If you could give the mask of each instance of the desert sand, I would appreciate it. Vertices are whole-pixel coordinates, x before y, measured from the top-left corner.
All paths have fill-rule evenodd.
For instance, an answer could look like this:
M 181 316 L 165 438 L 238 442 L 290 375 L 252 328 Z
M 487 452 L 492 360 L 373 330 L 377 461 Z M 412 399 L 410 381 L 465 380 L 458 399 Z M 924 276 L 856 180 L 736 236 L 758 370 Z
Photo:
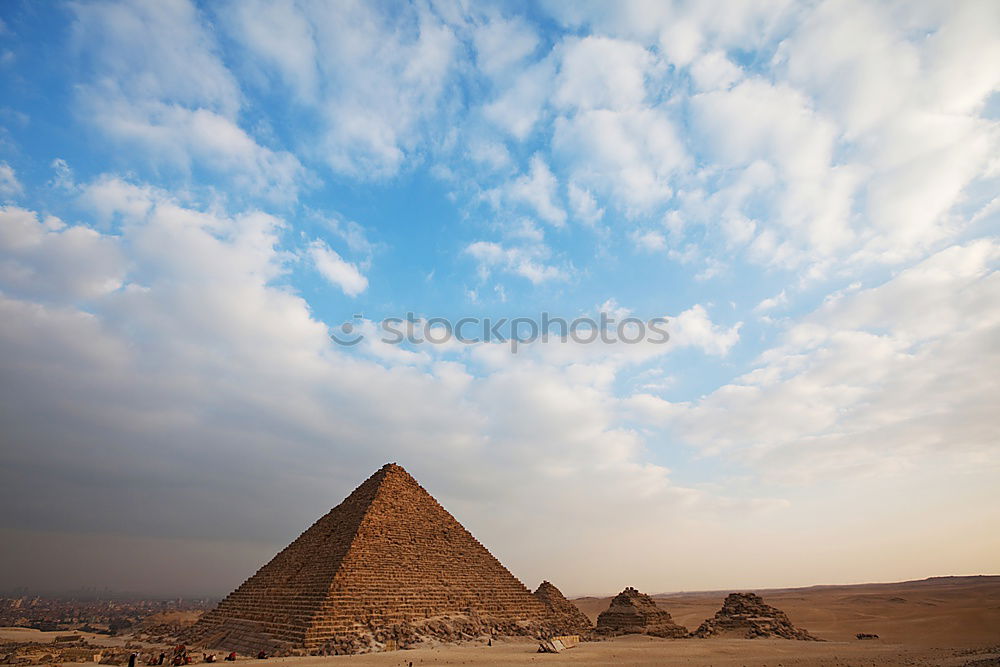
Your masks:
M 864 665 L 886 666 L 891 665 L 977 667 L 1000 665 L 1000 646 L 973 648 L 939 648 L 870 642 L 801 642 L 785 640 L 683 639 L 664 639 L 635 635 L 629 635 L 605 641 L 588 642 L 557 655 L 536 653 L 537 642 L 525 639 L 498 640 L 490 647 L 483 642 L 415 648 L 411 650 L 337 657 L 290 657 L 265 660 L 241 659 L 237 663 L 246 667 L 272 665 L 287 667 L 389 666 L 398 667 L 440 665 L 595 665 L 738 666 L 788 667 L 811 665 L 837 667 Z M 93 663 L 64 663 L 62 667 L 94 667 Z
M 1000 576 L 944 577 L 910 582 L 840 586 L 820 586 L 792 589 L 746 589 L 761 594 L 766 602 L 784 611 L 795 625 L 805 628 L 818 637 L 831 641 L 857 641 L 854 636 L 859 632 L 879 634 L 880 642 L 921 646 L 961 646 L 979 643 L 1000 643 Z M 728 591 L 654 595 L 658 604 L 668 610 L 676 622 L 692 629 L 718 610 Z M 608 607 L 609 598 L 580 598 L 574 601 L 591 620 Z
M 340 657 L 291 657 L 260 661 L 240 658 L 239 664 L 280 664 L 286 667 L 312 667 L 350 665 L 416 666 L 421 665 L 693 665 L 790 667 L 798 665 L 841 666 L 852 665 L 908 665 L 977 667 L 1000 666 L 1000 576 L 949 577 L 901 583 L 825 586 L 794 589 L 756 590 L 768 603 L 784 610 L 794 623 L 826 641 L 817 642 L 770 639 L 664 639 L 635 635 L 586 643 L 557 655 L 536 653 L 537 642 L 526 639 L 502 639 L 488 647 L 485 640 L 451 645 L 426 645 L 411 650 Z M 655 600 L 690 630 L 715 613 L 729 591 L 658 595 Z M 0 637 L 9 641 L 51 641 L 55 634 L 21 629 L 1 629 Z M 609 605 L 610 597 L 573 600 L 592 620 Z M 879 634 L 879 640 L 859 641 L 853 636 L 859 632 Z M 123 643 L 128 637 L 103 639 Z
M 285 667 L 360 666 L 373 665 L 399 667 L 430 665 L 610 665 L 759 666 L 790 666 L 901 665 L 980 666 L 973 661 L 995 659 L 1000 665 L 1000 647 L 987 653 L 963 654 L 963 650 L 900 646 L 874 642 L 796 642 L 785 640 L 680 640 L 631 635 L 600 642 L 588 642 L 557 655 L 536 653 L 537 642 L 526 640 L 506 640 L 497 642 L 491 647 L 482 643 L 353 656 L 288 658 L 266 661 L 270 663 L 288 663 Z

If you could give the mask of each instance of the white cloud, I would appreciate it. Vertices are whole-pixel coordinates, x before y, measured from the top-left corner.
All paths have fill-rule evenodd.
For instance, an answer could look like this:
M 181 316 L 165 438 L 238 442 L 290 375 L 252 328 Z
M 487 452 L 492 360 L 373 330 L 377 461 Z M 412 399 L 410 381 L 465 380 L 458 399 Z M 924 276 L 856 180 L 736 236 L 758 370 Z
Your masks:
M 348 296 L 354 297 L 365 291 L 368 286 L 367 278 L 360 272 L 357 266 L 346 261 L 323 241 L 318 240 L 312 242 L 309 247 L 309 254 L 317 270 L 332 284 L 336 285 Z
M 483 106 L 483 114 L 486 119 L 518 140 L 523 141 L 530 135 L 541 117 L 551 91 L 552 79 L 554 75 L 553 66 L 549 60 L 542 60 L 525 68 L 503 85 L 495 98 Z
M 470 143 L 468 149 L 469 155 L 477 164 L 484 165 L 494 170 L 500 170 L 508 168 L 512 163 L 512 159 L 510 153 L 504 144 L 500 142 L 484 140 L 482 137 L 476 137 Z
M 679 67 L 687 66 L 701 53 L 712 49 L 732 47 L 755 48 L 766 45 L 774 40 L 801 9 L 790 0 L 780 0 L 763 3 L 750 0 L 710 0 L 670 3 L 629 0 L 612 3 L 597 1 L 586 2 L 548 2 L 545 7 L 561 24 L 574 28 L 586 28 L 591 32 L 635 41 L 649 47 L 656 46 L 665 54 L 669 62 Z
M 703 47 L 704 36 L 701 28 L 695 21 L 686 18 L 674 21 L 665 26 L 660 34 L 659 43 L 669 62 L 678 66 L 687 66 L 696 58 Z
M 653 252 L 662 250 L 667 247 L 667 241 L 664 235 L 657 231 L 645 230 L 647 231 L 636 231 L 630 234 L 632 240 L 636 247 L 644 251 Z
M 825 2 L 809 13 L 791 37 L 782 44 L 778 59 L 789 81 L 811 94 L 822 109 L 843 121 L 848 138 L 857 138 L 893 120 L 899 113 L 921 107 L 932 113 L 967 115 L 976 111 L 1000 83 L 1000 66 L 995 64 L 1000 52 L 1000 43 L 995 29 L 1000 23 L 1000 11 L 990 3 L 958 2 L 946 7 L 929 7 L 916 11 L 904 5 L 883 5 L 854 2 L 841 3 Z
M 761 313 L 786 305 L 788 301 L 786 290 L 782 289 L 780 293 L 772 297 L 766 298 L 759 302 L 754 308 L 754 312 Z
M 595 110 L 581 113 L 571 118 L 557 118 L 552 142 L 554 153 L 566 163 L 574 182 L 609 199 L 628 214 L 633 215 L 648 212 L 654 207 L 665 203 L 672 195 L 671 178 L 687 161 L 686 152 L 669 119 L 663 112 L 652 109 L 630 111 Z
M 333 234 L 344 242 L 352 253 L 362 256 L 364 260 L 363 264 L 367 264 L 380 244 L 369 240 L 369 230 L 357 222 L 348 219 L 336 213 L 330 213 L 326 214 L 310 209 L 311 217 L 320 222 L 326 230 Z
M 94 79 L 78 87 L 79 114 L 100 131 L 126 145 L 140 148 L 155 164 L 166 163 L 188 171 L 196 164 L 233 177 L 236 188 L 279 201 L 294 200 L 306 172 L 297 158 L 285 151 L 274 150 L 261 145 L 236 123 L 244 99 L 235 80 L 222 61 L 210 30 L 205 26 L 197 8 L 185 0 L 151 4 L 116 2 L 72 5 L 75 16 L 74 39 L 78 51 L 93 63 Z
M 944 14 L 941 27 L 928 36 L 926 57 L 921 62 L 929 70 L 922 92 L 926 103 L 945 113 L 972 114 L 982 109 L 986 101 L 1000 86 L 1000 39 L 995 28 L 1000 25 L 1000 9 L 993 3 L 967 1 L 945 8 L 935 8 Z
M 541 219 L 557 227 L 563 226 L 566 219 L 566 213 L 557 200 L 558 196 L 558 181 L 545 162 L 541 155 L 537 154 L 530 159 L 530 172 L 520 176 L 506 187 L 505 195 L 509 200 L 525 204 L 532 208 Z
M 864 251 L 892 262 L 911 257 L 933 244 L 958 232 L 961 226 L 947 214 L 962 201 L 962 192 L 976 178 L 984 175 L 989 160 L 1000 146 L 1000 133 L 991 123 L 977 119 L 936 115 L 913 114 L 899 118 L 882 136 L 882 154 L 873 157 L 874 172 L 866 183 L 866 212 L 872 223 L 872 237 Z
M 786 85 L 773 85 L 761 79 L 747 79 L 727 93 L 721 91 L 696 95 L 692 98 L 694 122 L 711 154 L 721 165 L 736 166 L 762 159 L 770 160 L 790 176 L 800 173 L 808 177 L 822 174 L 831 164 L 835 131 L 831 123 L 811 110 L 809 100 L 796 90 Z
M 320 96 L 320 73 L 318 68 L 315 29 L 306 16 L 289 0 L 278 2 L 266 2 L 262 0 L 247 0 L 229 4 L 227 18 L 233 33 L 242 41 L 244 47 L 275 72 L 303 103 L 316 103 Z
M 724 52 L 715 50 L 700 57 L 691 67 L 691 75 L 698 90 L 703 92 L 722 88 L 727 89 L 743 77 L 742 69 L 730 61 Z
M 758 261 L 781 264 L 801 262 L 811 252 L 826 257 L 846 248 L 855 238 L 851 223 L 852 201 L 857 180 L 857 171 L 833 165 L 836 129 L 833 124 L 810 109 L 808 100 L 795 90 L 785 85 L 774 85 L 758 79 L 748 79 L 728 91 L 718 91 L 696 95 L 692 100 L 694 126 L 710 157 L 719 167 L 744 170 L 731 190 L 722 189 L 714 198 L 728 197 L 729 216 L 757 205 L 763 192 L 770 192 L 768 224 L 756 237 L 756 242 L 751 248 Z M 729 236 L 732 242 L 745 243 L 749 238 L 741 224 Z M 772 166 L 776 170 L 776 180 L 767 172 Z
M 857 3 L 823 3 L 810 13 L 780 50 L 778 71 L 815 101 L 816 109 L 838 124 L 847 143 L 845 147 L 866 177 L 858 195 L 870 229 L 858 260 L 896 262 L 915 256 L 958 231 L 948 213 L 962 201 L 962 191 L 984 173 L 988 160 L 1000 144 L 995 124 L 976 117 L 989 94 L 1000 84 L 1000 66 L 988 54 L 1000 54 L 1000 41 L 994 28 L 1000 26 L 1000 15 L 991 4 L 970 2 L 916 12 L 904 6 Z
M 288 152 L 272 150 L 260 145 L 233 121 L 206 109 L 191 110 L 183 107 L 150 102 L 138 106 L 111 90 L 92 90 L 87 93 L 86 100 L 93 121 L 116 139 L 144 150 L 157 161 L 172 164 L 187 171 L 197 164 L 230 175 L 236 189 L 281 202 L 295 199 L 305 172 L 299 160 Z
M 755 369 L 693 404 L 662 406 L 668 422 L 691 443 L 713 452 L 730 451 L 752 463 L 762 475 L 802 480 L 834 475 L 896 472 L 930 463 L 986 461 L 995 444 L 990 434 L 996 421 L 993 398 L 998 390 L 994 369 L 1000 359 L 1000 318 L 987 305 L 1000 297 L 1000 274 L 996 270 L 1000 250 L 994 242 L 985 240 L 947 248 L 881 285 L 836 297 L 803 321 L 790 326 L 782 344 L 762 354 Z
M 395 175 L 410 156 L 416 157 L 440 113 L 459 43 L 452 29 L 427 7 L 408 7 L 392 18 L 365 2 L 345 2 L 334 5 L 319 3 L 304 5 L 264 3 L 266 10 L 255 4 L 234 3 L 230 25 L 233 37 L 255 56 L 268 65 L 281 83 L 295 92 L 294 102 L 306 113 L 310 124 L 319 123 L 319 137 L 310 138 L 310 157 L 324 161 L 336 172 L 360 179 L 383 179 Z
M 653 61 L 652 56 L 638 44 L 598 37 L 566 40 L 562 45 L 562 57 L 552 101 L 559 107 L 584 110 L 599 108 L 621 110 L 642 107 L 645 99 L 645 76 Z
M 738 323 L 728 328 L 716 324 L 711 321 L 704 306 L 697 304 L 673 317 L 668 328 L 670 332 L 672 344 L 679 347 L 696 347 L 708 354 L 721 356 L 726 355 L 739 340 L 739 333 L 742 323 Z
M 325 14 L 315 19 L 323 27 L 320 48 L 321 67 L 329 86 L 326 117 L 329 125 L 324 145 L 330 165 L 336 170 L 351 174 L 391 175 L 399 169 L 406 151 L 414 149 L 423 123 L 435 114 L 449 74 L 457 41 L 452 31 L 427 12 L 418 12 L 415 34 L 389 29 L 366 3 L 353 5 L 345 22 L 343 6 L 325 6 Z
M 11 207 L 0 207 L 0 278 L 6 293 L 31 298 L 43 298 L 59 302 L 97 297 L 118 289 L 122 284 L 125 274 L 125 260 L 114 241 L 85 226 L 67 226 L 56 218 L 41 219 L 32 211 Z
M 196 6 L 185 0 L 171 0 L 152 4 L 115 1 L 70 5 L 77 20 L 73 28 L 76 45 L 93 63 L 101 79 L 113 81 L 114 88 L 128 92 L 141 100 L 159 100 L 165 104 L 207 108 L 227 117 L 233 115 L 241 105 L 241 92 L 233 76 L 221 61 L 210 29 L 206 28 Z
M 0 197 L 11 199 L 23 193 L 23 187 L 17 177 L 14 169 L 10 165 L 5 162 L 0 162 Z
M 539 284 L 547 281 L 565 279 L 566 275 L 562 270 L 546 263 L 550 253 L 544 245 L 537 244 L 528 246 L 506 247 L 496 242 L 478 241 L 468 245 L 463 251 L 477 260 L 481 277 L 485 279 L 494 268 L 526 278 L 534 284 Z
M 558 167 L 598 196 L 597 206 L 612 204 L 631 217 L 658 212 L 675 193 L 689 233 L 699 232 L 704 254 L 724 252 L 727 263 L 735 251 L 756 263 L 801 270 L 803 281 L 829 276 L 846 257 L 853 268 L 873 263 L 898 263 L 921 256 L 946 240 L 959 238 L 968 209 L 988 205 L 982 194 L 996 188 L 997 172 L 990 159 L 1000 146 L 1000 134 L 993 119 L 981 117 L 986 102 L 1000 84 L 1000 58 L 988 58 L 1000 50 L 998 9 L 988 3 L 966 2 L 941 7 L 828 1 L 808 6 L 787 3 L 679 3 L 654 7 L 640 1 L 606 5 L 578 3 L 572 8 L 553 4 L 547 7 L 563 24 L 591 32 L 590 37 L 568 38 L 562 46 L 568 60 L 586 43 L 614 44 L 637 56 L 620 64 L 622 90 L 613 99 L 646 116 L 674 117 L 691 128 L 684 146 L 668 140 L 653 153 L 674 158 L 662 168 L 642 154 L 642 144 L 631 139 L 620 115 L 556 118 L 551 142 Z M 583 107 L 609 106 L 600 66 L 583 68 L 595 80 L 580 93 Z M 650 76 L 660 65 L 646 63 L 645 98 L 639 94 L 639 64 L 657 49 L 676 71 Z M 748 73 L 731 57 L 734 50 L 775 56 Z M 682 156 L 693 152 L 699 170 L 691 171 Z M 644 122 L 638 136 L 652 136 L 645 128 L 666 126 L 659 122 Z M 686 73 L 696 93 L 685 94 Z M 557 87 L 551 97 L 556 102 L 566 97 Z M 594 137 L 614 138 L 599 145 Z M 602 60 L 615 59 L 609 48 Z
M 55 173 L 53 178 L 50 183 L 53 187 L 64 190 L 71 191 L 76 188 L 75 177 L 72 169 L 64 159 L 60 158 L 56 158 L 49 164 Z
M 599 207 L 595 198 L 590 191 L 572 182 L 568 185 L 568 198 L 571 209 L 575 217 L 586 224 L 592 225 L 599 221 L 604 215 L 604 209 Z
M 476 53 L 477 74 L 482 76 L 487 87 L 486 96 L 480 107 L 482 115 L 488 122 L 519 141 L 526 140 L 542 116 L 551 88 L 554 70 L 551 58 L 531 59 L 541 42 L 533 27 L 521 17 L 507 18 L 492 15 L 471 30 L 471 37 Z
M 493 78 L 503 76 L 519 65 L 538 48 L 539 39 L 533 28 L 523 19 L 519 17 L 508 18 L 494 17 L 472 30 L 472 38 L 476 51 L 476 62 L 482 71 Z
M 117 216 L 121 216 L 128 220 L 142 219 L 148 214 L 156 201 L 165 198 L 165 194 L 150 186 L 135 185 L 116 177 L 104 176 L 87 185 L 82 189 L 81 196 L 82 203 L 95 213 L 100 221 L 109 222 Z

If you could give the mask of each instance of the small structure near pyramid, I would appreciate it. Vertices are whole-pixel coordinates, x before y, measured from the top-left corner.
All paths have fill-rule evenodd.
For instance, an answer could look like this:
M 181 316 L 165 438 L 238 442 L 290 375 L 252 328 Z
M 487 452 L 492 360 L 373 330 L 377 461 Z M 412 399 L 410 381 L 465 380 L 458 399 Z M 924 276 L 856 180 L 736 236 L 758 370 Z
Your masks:
M 548 608 L 551 614 L 565 631 L 576 634 L 586 635 L 593 631 L 593 626 L 588 617 L 575 605 L 564 597 L 557 587 L 547 581 L 543 581 L 532 594 Z
M 604 635 L 643 634 L 667 638 L 682 638 L 688 635 L 687 628 L 674 623 L 669 612 L 657 606 L 655 602 L 649 595 L 643 594 L 634 588 L 627 587 L 611 601 L 609 608 L 599 614 L 597 621 L 597 632 Z
M 449 513 L 400 466 L 387 463 L 193 626 L 187 640 L 209 647 L 242 652 L 346 654 L 408 646 L 430 636 L 448 641 L 495 635 L 550 636 L 569 632 L 552 613 Z
M 732 593 L 727 596 L 721 609 L 711 618 L 702 623 L 691 636 L 701 638 L 717 637 L 754 639 L 759 638 L 779 638 L 814 641 L 821 641 L 804 630 L 794 626 L 784 612 L 765 603 L 761 597 L 753 593 Z

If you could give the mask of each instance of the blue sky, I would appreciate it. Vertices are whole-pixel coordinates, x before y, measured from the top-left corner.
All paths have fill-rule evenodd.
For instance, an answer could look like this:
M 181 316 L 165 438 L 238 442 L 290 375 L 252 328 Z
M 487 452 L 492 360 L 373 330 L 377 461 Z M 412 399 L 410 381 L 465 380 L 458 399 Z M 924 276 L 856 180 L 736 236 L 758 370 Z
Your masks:
M 0 586 L 104 585 L 154 591 L 223 592 L 387 460 L 403 464 L 530 586 L 547 577 L 571 593 L 856 581 L 984 571 L 997 561 L 998 538 L 968 525 L 996 524 L 998 308 L 1000 13 L 991 2 L 451 3 L 171 2 L 5 3 L 0 10 L 0 325 L 4 505 L 20 507 L 0 525 L 20 547 L 8 556 Z M 391 346 L 377 342 L 374 323 L 411 312 L 423 318 L 629 315 L 670 319 L 668 345 L 533 343 L 514 355 L 502 344 Z M 54 578 L 41 552 L 83 553 L 80 570 Z M 352 320 L 368 335 L 356 348 L 339 347 L 327 334 Z M 720 554 L 735 539 L 748 551 L 743 568 L 733 568 Z M 651 547 L 645 556 L 620 548 L 636 540 Z

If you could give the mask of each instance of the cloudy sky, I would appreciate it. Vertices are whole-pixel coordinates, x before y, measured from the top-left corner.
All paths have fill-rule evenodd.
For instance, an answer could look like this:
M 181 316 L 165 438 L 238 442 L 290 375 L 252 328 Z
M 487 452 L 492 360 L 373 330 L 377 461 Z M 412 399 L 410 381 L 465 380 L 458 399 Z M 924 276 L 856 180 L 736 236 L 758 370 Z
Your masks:
M 164 594 L 225 594 L 388 460 L 401 463 L 529 587 L 548 577 L 568 594 L 611 593 L 633 584 L 646 592 L 889 580 L 997 571 L 1000 560 L 1000 92 L 1000 4 L 994 1 L 804 2 L 773 1 L 466 3 L 96 1 L 39 3 L 24 0 L 0 6 L 0 589 L 93 586 Z M 668 317 L 668 344 L 578 344 L 555 337 L 511 351 L 505 343 L 389 345 L 375 337 L 375 322 L 411 312 L 417 317 Z M 330 340 L 345 321 L 367 336 L 352 348 Z

